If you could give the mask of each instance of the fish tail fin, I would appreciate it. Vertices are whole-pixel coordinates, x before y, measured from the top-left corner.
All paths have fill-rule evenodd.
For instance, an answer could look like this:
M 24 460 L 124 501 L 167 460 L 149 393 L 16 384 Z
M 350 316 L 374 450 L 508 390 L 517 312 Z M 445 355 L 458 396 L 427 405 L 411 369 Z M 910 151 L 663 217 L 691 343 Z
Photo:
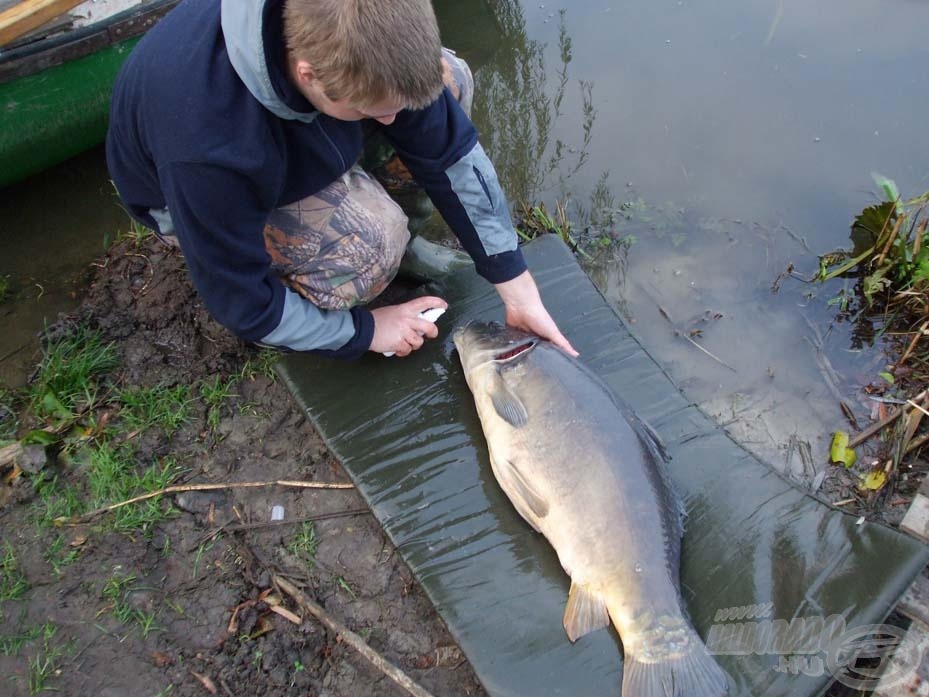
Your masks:
M 690 652 L 676 658 L 667 659 L 660 662 L 648 662 L 634 655 L 627 654 L 624 659 L 622 690 L 622 694 L 638 697 L 723 697 L 728 694 L 728 677 L 706 650 L 702 642 L 698 642 Z

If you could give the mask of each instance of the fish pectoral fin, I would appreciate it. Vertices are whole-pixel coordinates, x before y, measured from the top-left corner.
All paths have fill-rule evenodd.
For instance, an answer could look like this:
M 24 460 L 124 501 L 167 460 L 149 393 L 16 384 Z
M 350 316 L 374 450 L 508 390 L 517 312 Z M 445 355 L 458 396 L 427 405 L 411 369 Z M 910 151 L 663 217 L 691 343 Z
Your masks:
M 503 379 L 498 374 L 492 387 L 490 396 L 495 410 L 500 417 L 516 428 L 524 426 L 528 421 L 528 414 L 526 408 L 519 399 L 507 386 Z
M 564 616 L 563 624 L 569 638 L 572 642 L 591 632 L 608 626 L 610 621 L 606 604 L 600 596 L 590 591 L 588 586 L 576 584 L 572 581 L 567 605 Z
M 514 506 L 523 518 L 538 532 L 540 532 L 539 524 L 542 518 L 548 515 L 549 507 L 547 500 L 537 492 L 512 462 L 505 458 L 492 456 L 493 463 L 497 471 L 497 477 Z

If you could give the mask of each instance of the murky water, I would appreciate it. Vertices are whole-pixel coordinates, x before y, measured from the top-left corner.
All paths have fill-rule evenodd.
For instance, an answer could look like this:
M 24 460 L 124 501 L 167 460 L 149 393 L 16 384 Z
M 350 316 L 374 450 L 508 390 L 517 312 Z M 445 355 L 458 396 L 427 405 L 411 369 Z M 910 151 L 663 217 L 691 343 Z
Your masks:
M 89 263 L 102 254 L 106 242 L 128 226 L 128 218 L 119 206 L 107 174 L 102 147 L 84 154 L 19 184 L 0 190 L 0 278 L 8 279 L 7 297 L 0 305 L 3 329 L 0 333 L 0 384 L 21 385 L 35 359 L 36 335 L 61 312 L 68 311 L 76 306 Z
M 633 0 L 561 3 L 508 0 L 437 0 L 445 43 L 459 51 L 476 69 L 475 119 L 512 201 L 564 203 L 577 232 L 608 243 L 589 265 L 596 281 L 635 328 L 642 341 L 691 398 L 713 414 L 752 449 L 800 479 L 812 479 L 831 431 L 843 424 L 838 397 L 855 404 L 856 386 L 873 378 L 881 364 L 881 354 L 854 340 L 848 325 L 833 323 L 834 309 L 826 303 L 842 289 L 841 281 L 820 288 L 787 279 L 775 295 L 771 285 L 791 261 L 805 274 L 816 269 L 816 254 L 845 245 L 852 216 L 873 199 L 872 170 L 894 178 L 906 196 L 929 189 L 929 131 L 924 125 L 929 106 L 929 45 L 925 41 L 929 6 L 908 0 L 807 3 L 771 0 L 748 3 Z M 10 275 L 17 302 L 0 305 L 7 331 L 0 333 L 0 356 L 15 355 L 0 363 L 0 379 L 16 382 L 32 349 L 29 339 L 70 302 L 80 270 L 102 250 L 104 239 L 127 225 L 109 188 L 101 153 L 96 151 L 0 194 L 0 275 Z M 797 442 L 811 443 L 814 466 L 802 464 Z
M 858 386 L 876 378 L 883 358 L 845 324 L 837 323 L 831 300 L 843 289 L 844 281 L 816 287 L 787 279 L 775 295 L 771 286 L 791 262 L 807 276 L 816 269 L 816 255 L 847 245 L 851 218 L 874 200 L 872 170 L 894 178 L 906 197 L 929 189 L 929 134 L 920 115 L 929 113 L 929 48 L 925 41 L 929 6 L 908 1 L 800 3 L 777 0 L 714 3 L 608 1 L 580 3 L 494 3 L 497 35 L 478 53 L 476 121 L 513 199 L 545 202 L 550 213 L 562 200 L 579 236 L 629 239 L 627 246 L 612 242 L 588 264 L 595 281 L 634 326 L 642 341 L 690 397 L 715 416 L 744 444 L 797 479 L 811 481 L 823 464 L 831 431 L 847 426 L 838 405 L 841 398 L 865 415 L 869 405 L 857 403 Z

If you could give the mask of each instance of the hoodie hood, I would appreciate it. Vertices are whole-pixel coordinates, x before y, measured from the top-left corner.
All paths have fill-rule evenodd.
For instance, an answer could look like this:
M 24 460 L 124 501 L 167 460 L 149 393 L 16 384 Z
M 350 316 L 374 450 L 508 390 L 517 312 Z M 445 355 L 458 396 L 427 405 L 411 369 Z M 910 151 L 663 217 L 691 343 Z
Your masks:
M 281 33 L 280 27 L 267 27 L 266 23 L 273 17 L 279 20 L 279 13 L 269 12 L 275 0 L 221 0 L 221 25 L 229 59 L 234 69 L 249 91 L 263 106 L 280 118 L 311 123 L 320 113 L 314 110 L 306 111 L 297 110 L 281 96 L 275 86 L 268 63 L 267 38 Z

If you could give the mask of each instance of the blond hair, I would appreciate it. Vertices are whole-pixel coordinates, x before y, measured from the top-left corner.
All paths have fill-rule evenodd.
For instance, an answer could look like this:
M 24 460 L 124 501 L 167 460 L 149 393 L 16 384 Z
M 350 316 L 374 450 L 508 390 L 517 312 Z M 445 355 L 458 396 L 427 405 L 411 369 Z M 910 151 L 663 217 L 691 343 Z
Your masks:
M 442 90 L 441 46 L 437 24 L 430 0 L 286 0 L 283 12 L 284 39 L 291 57 L 304 60 L 311 64 L 328 97 L 333 100 L 348 100 L 358 106 L 368 106 L 388 100 L 409 108 L 422 108 L 433 102 Z

